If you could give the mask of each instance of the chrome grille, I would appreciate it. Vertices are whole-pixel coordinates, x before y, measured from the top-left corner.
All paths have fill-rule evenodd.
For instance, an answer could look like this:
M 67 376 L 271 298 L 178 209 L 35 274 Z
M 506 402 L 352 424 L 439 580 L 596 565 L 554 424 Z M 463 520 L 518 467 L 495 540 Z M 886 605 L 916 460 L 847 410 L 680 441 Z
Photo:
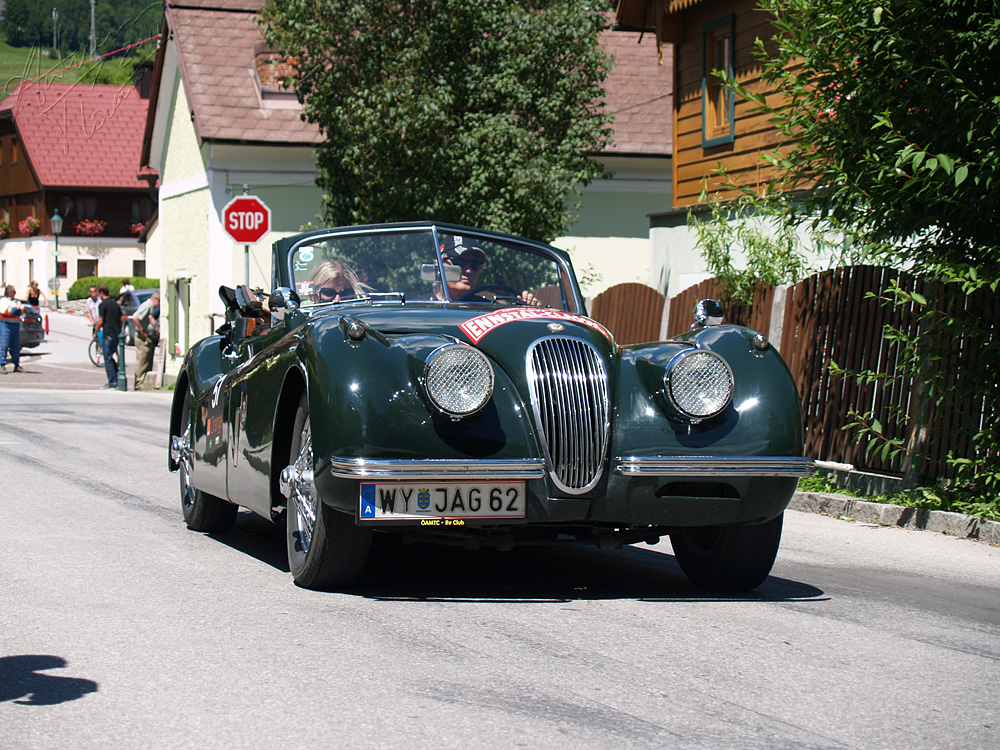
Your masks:
M 529 351 L 527 361 L 532 404 L 537 424 L 540 430 L 551 478 L 559 489 L 571 494 L 580 494 L 591 489 L 601 477 L 608 443 L 609 425 L 608 374 L 600 354 L 590 345 L 578 339 L 559 337 L 551 337 L 537 341 Z

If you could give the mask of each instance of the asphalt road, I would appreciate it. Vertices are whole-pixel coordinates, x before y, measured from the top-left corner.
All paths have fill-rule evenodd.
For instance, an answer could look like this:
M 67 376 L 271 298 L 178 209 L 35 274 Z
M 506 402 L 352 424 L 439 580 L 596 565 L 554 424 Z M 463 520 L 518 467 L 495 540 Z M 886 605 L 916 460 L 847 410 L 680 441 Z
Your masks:
M 536 748 L 983 748 L 1000 746 L 1000 548 L 930 533 L 859 524 L 790 511 L 773 576 L 756 592 L 739 597 L 705 595 L 686 583 L 666 542 L 609 553 L 583 548 L 476 553 L 423 546 L 380 545 L 362 583 L 349 594 L 300 590 L 289 580 L 281 532 L 243 512 L 232 532 L 214 537 L 187 531 L 181 519 L 176 476 L 165 469 L 169 394 L 10 387 L 0 382 L 0 748 L 315 748 L 319 747 Z

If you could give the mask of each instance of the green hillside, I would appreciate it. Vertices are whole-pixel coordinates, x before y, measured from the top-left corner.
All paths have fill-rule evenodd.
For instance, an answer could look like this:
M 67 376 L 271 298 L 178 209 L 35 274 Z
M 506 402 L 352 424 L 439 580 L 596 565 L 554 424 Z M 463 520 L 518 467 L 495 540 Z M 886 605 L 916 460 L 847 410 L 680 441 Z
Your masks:
M 56 82 L 76 82 L 82 80 L 103 83 L 126 83 L 131 80 L 132 64 L 137 58 L 118 58 L 101 63 L 89 64 L 56 73 L 55 72 L 79 62 L 81 58 L 52 59 L 41 55 L 37 48 L 25 47 L 13 47 L 0 40 L 0 101 L 12 91 L 22 79 L 54 74 L 41 80 Z

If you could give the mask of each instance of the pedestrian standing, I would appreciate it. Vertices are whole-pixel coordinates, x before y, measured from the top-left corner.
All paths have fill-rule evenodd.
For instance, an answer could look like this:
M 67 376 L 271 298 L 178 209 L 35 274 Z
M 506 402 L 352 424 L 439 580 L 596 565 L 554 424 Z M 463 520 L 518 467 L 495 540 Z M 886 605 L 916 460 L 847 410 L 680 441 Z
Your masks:
M 85 303 L 85 314 L 92 327 L 92 332 L 97 330 L 97 322 L 99 315 L 98 310 L 100 302 L 96 286 L 89 286 L 89 295 Z
M 15 299 L 16 290 L 14 286 L 8 284 L 4 290 L 4 295 L 0 300 L 0 372 L 5 373 L 9 350 L 14 372 L 24 372 L 20 365 L 20 320 L 23 313 L 23 308 L 20 302 Z
M 136 353 L 136 364 L 134 389 L 139 390 L 147 373 L 151 371 L 155 349 L 159 341 L 160 334 L 159 329 L 160 293 L 157 291 L 141 304 L 132 316 L 135 323 L 136 337 L 135 341 Z
M 122 279 L 122 281 L 117 298 L 120 303 L 127 304 L 126 295 L 135 289 L 128 277 Z
M 117 388 L 119 364 L 117 360 L 118 337 L 121 332 L 123 316 L 119 305 L 110 295 L 108 287 L 102 284 L 96 288 L 101 301 L 98 308 L 98 318 L 93 336 L 96 340 L 98 329 L 102 334 L 102 349 L 108 381 L 104 388 Z
M 37 281 L 32 280 L 29 285 L 26 295 L 26 301 L 28 305 L 38 307 L 42 304 L 47 304 L 47 300 L 45 296 L 41 291 Z

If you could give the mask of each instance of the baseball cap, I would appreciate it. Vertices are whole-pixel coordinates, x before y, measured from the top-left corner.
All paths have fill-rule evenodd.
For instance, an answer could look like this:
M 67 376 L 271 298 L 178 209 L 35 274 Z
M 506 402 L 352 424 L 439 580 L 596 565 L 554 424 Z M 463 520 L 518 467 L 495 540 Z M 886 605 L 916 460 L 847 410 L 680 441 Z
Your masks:
M 478 260 L 481 262 L 486 262 L 486 255 L 484 251 L 476 245 L 468 244 L 464 241 L 462 236 L 457 235 L 452 238 L 452 242 L 446 242 L 445 246 L 442 250 L 442 256 L 448 259 L 455 260 Z

